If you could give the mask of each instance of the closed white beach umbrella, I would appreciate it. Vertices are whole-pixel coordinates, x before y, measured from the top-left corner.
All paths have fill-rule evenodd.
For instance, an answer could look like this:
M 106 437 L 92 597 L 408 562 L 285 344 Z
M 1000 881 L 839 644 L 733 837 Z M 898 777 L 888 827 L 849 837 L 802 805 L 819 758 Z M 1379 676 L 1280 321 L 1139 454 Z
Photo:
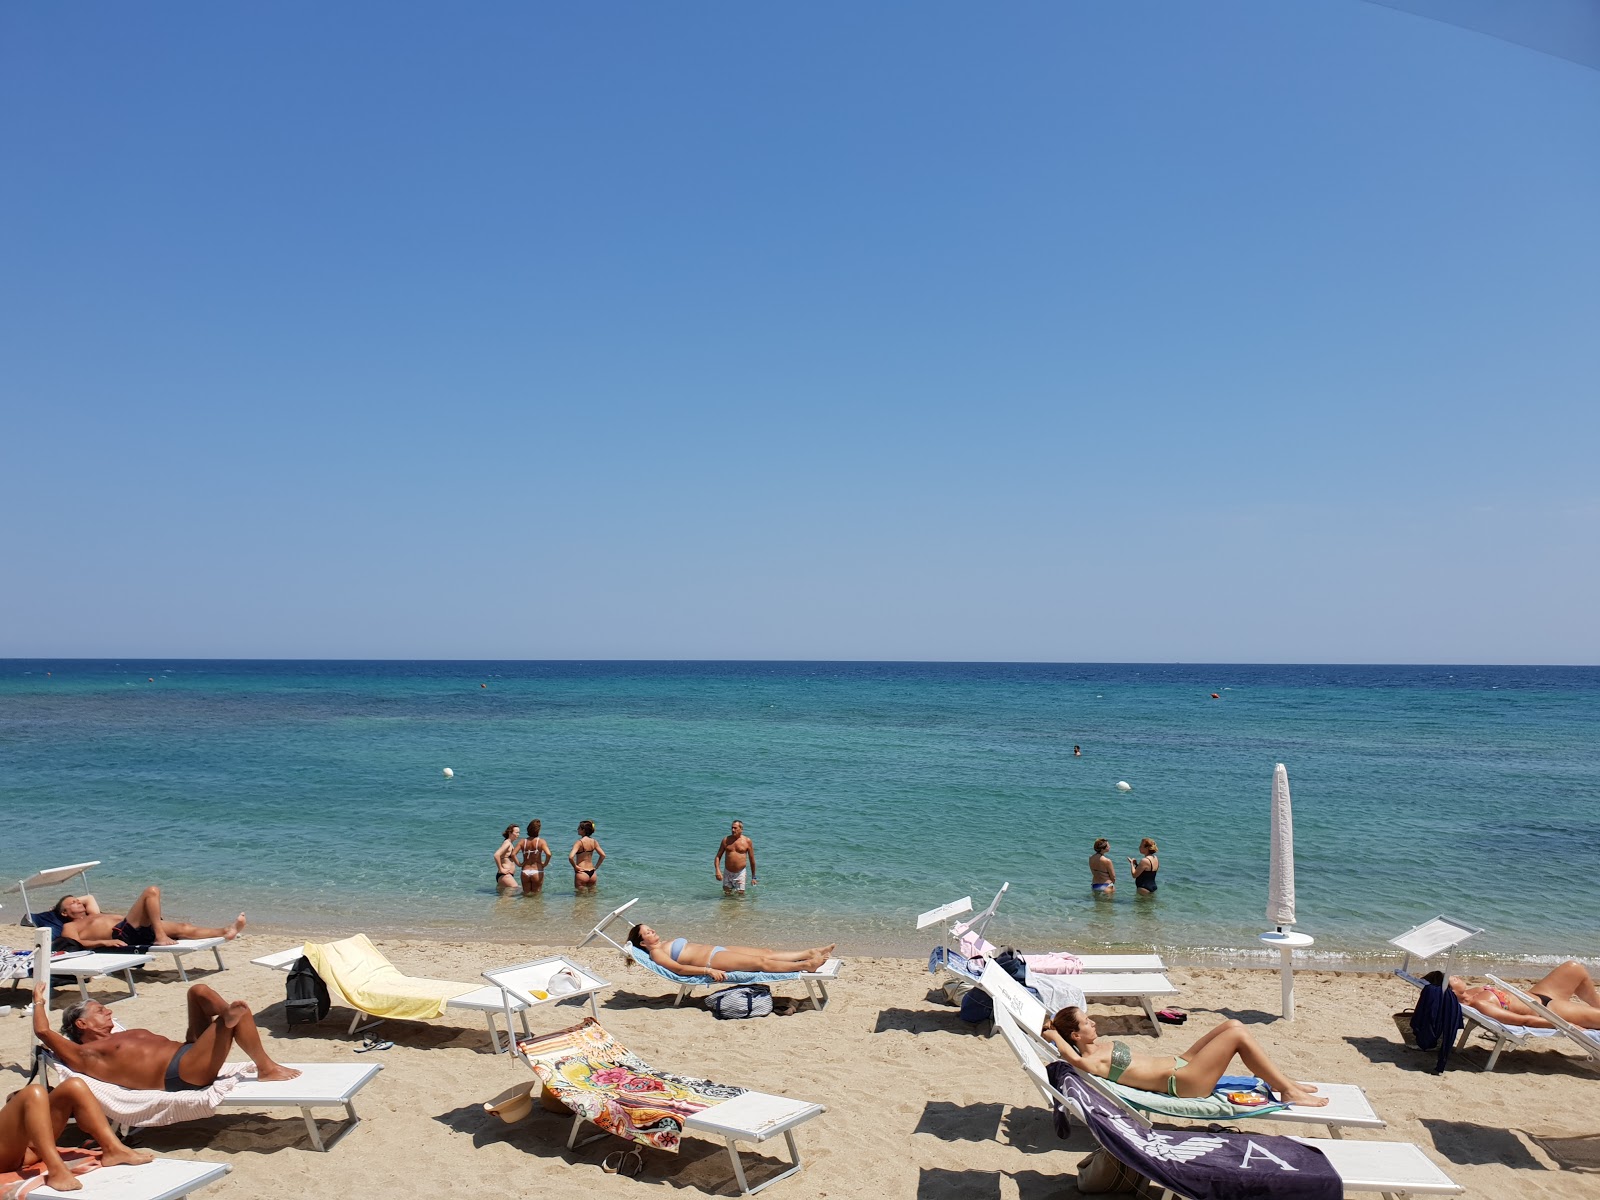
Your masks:
M 1283 1014 L 1286 1019 L 1294 1020 L 1292 951 L 1314 945 L 1314 939 L 1291 928 L 1296 922 L 1292 811 L 1286 766 L 1278 762 L 1273 773 L 1271 808 L 1271 837 L 1267 918 L 1276 927 L 1274 931 L 1261 935 L 1261 942 L 1279 951 Z
M 1296 922 L 1292 809 L 1286 766 L 1278 762 L 1273 773 L 1271 800 L 1271 837 L 1267 920 L 1278 927 L 1293 926 Z

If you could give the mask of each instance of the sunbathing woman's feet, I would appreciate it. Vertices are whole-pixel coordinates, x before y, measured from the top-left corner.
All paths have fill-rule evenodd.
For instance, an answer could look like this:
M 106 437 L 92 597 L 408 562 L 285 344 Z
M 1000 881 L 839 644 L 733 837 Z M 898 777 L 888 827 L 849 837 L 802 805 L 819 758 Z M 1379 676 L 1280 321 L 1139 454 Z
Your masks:
M 109 1148 L 102 1151 L 101 1164 L 105 1166 L 126 1165 L 143 1165 L 152 1162 L 155 1156 L 152 1152 L 130 1148 L 124 1144 L 113 1149 Z
M 1281 1090 L 1281 1095 L 1284 1102 L 1293 1105 L 1304 1107 L 1318 1107 L 1328 1105 L 1328 1098 L 1315 1095 L 1315 1088 L 1310 1085 L 1296 1084 L 1294 1088 L 1286 1088 Z
M 246 924 L 246 914 L 241 912 L 231 927 L 224 931 L 223 936 L 225 940 L 230 941 L 236 939 L 243 930 Z
M 263 1082 L 272 1082 L 292 1080 L 302 1074 L 299 1070 L 287 1067 L 271 1062 L 265 1069 L 257 1065 L 257 1080 Z

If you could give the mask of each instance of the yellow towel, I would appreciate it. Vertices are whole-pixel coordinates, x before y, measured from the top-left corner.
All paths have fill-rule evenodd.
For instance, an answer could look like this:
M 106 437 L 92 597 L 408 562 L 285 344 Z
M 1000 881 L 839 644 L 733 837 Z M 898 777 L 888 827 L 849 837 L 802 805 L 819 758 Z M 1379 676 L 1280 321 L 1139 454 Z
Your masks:
M 446 1001 L 476 990 L 478 985 L 404 975 L 374 946 L 366 935 L 360 934 L 337 942 L 324 944 L 305 943 L 303 952 L 319 975 L 341 993 L 351 1005 L 370 1015 L 387 1018 L 424 1020 L 437 1018 L 443 1013 Z

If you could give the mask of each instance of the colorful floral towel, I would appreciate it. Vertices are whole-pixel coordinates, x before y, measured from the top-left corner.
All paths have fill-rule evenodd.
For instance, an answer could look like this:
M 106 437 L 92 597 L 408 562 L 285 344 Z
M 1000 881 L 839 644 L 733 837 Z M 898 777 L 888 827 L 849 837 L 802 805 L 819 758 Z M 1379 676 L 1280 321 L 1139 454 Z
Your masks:
M 747 1090 L 654 1070 L 613 1038 L 592 1016 L 575 1027 L 519 1043 L 539 1080 L 573 1112 L 614 1135 L 663 1150 L 677 1152 L 684 1121 L 693 1114 L 743 1094 Z

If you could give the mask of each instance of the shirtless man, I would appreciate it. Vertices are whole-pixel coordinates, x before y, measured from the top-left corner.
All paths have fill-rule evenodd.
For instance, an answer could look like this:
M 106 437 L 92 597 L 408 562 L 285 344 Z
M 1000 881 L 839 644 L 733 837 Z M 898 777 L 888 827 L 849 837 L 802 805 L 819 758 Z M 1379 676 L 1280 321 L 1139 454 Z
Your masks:
M 569 853 L 569 864 L 573 867 L 575 892 L 593 888 L 597 885 L 597 871 L 607 855 L 594 837 L 595 827 L 593 820 L 580 821 L 578 831 L 580 836 Z
M 0 1174 L 40 1166 L 47 1186 L 59 1191 L 80 1191 L 84 1186 L 63 1159 L 56 1144 L 70 1118 L 101 1146 L 100 1166 L 141 1165 L 151 1162 L 155 1156 L 149 1152 L 129 1148 L 115 1135 L 99 1103 L 82 1079 L 67 1079 L 48 1092 L 42 1083 L 29 1084 L 9 1097 L 0 1113 Z
M 220 937 L 233 941 L 246 925 L 246 916 L 242 912 L 229 927 L 207 928 L 162 918 L 160 887 L 146 887 L 125 915 L 102 912 L 92 896 L 64 896 L 54 907 L 54 912 L 63 922 L 61 936 L 77 942 L 86 949 L 144 949 L 152 945 L 172 945 L 176 940 Z
M 1600 991 L 1586 968 L 1576 961 L 1568 961 L 1559 965 L 1536 983 L 1528 985 L 1523 989 L 1542 1001 L 1547 1008 L 1573 1025 L 1586 1029 L 1600 1029 Z M 1490 985 L 1470 986 L 1464 978 L 1450 976 L 1447 984 L 1461 1004 L 1474 1009 L 1504 1024 L 1511 1025 L 1550 1028 L 1553 1024 L 1548 1019 L 1535 1013 L 1521 1000 Z M 1438 984 L 1444 976 L 1436 970 L 1424 977 L 1426 982 Z
M 1089 865 L 1091 872 L 1091 890 L 1097 896 L 1111 897 L 1114 893 L 1116 869 L 1108 854 L 1109 844 L 1108 839 L 1100 838 L 1093 843 L 1093 853 L 1089 859 Z
M 249 1005 L 242 1001 L 228 1002 L 206 984 L 195 984 L 188 989 L 188 1029 L 181 1043 L 147 1030 L 133 1029 L 113 1033 L 113 1015 L 107 1007 L 93 1001 L 71 1005 L 63 1014 L 59 1033 L 50 1028 L 43 984 L 35 985 L 34 1029 L 39 1041 L 71 1070 L 127 1088 L 175 1092 L 207 1089 L 214 1083 L 235 1043 L 253 1060 L 260 1081 L 283 1081 L 298 1077 L 299 1071 L 278 1064 L 267 1055 Z
M 730 834 L 723 838 L 713 859 L 714 877 L 722 883 L 724 894 L 745 893 L 747 883 L 753 886 L 757 881 L 754 874 L 756 867 L 752 840 L 744 834 L 742 821 L 736 819 L 732 822 Z M 724 858 L 726 869 L 724 873 Z

